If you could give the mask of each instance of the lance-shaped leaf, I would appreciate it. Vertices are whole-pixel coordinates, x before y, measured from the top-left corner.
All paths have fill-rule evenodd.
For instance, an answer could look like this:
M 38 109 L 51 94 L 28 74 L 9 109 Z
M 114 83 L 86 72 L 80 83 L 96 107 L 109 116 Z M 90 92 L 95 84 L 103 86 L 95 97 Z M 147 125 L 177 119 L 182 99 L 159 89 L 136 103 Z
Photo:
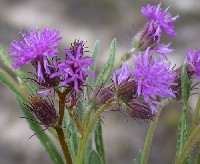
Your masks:
M 176 153 L 176 157 L 178 157 L 184 146 L 188 139 L 188 130 L 189 132 L 188 125 L 188 117 L 189 113 L 188 106 L 188 101 L 190 94 L 190 90 L 191 90 L 190 86 L 190 82 L 188 76 L 186 68 L 186 66 L 183 66 L 182 71 L 182 76 L 181 81 L 182 91 L 183 109 L 181 113 L 181 116 L 178 127 L 178 135 L 177 144 Z M 184 162 L 184 164 L 186 164 L 190 163 L 190 159 L 191 158 L 187 157 Z
M 99 47 L 99 42 L 98 39 L 95 43 L 94 47 L 91 54 L 91 58 L 92 58 L 94 62 L 89 68 L 89 70 L 94 73 L 95 73 L 97 64 L 97 58 Z M 94 80 L 95 79 L 89 76 L 87 78 L 87 85 L 93 87 Z
M 99 86 L 102 83 L 106 83 L 109 78 L 110 78 L 112 70 L 114 66 L 115 57 L 116 49 L 116 39 L 114 38 L 110 46 L 110 50 L 109 59 L 107 63 L 106 63 L 101 71 L 98 76 L 95 83 L 95 87 Z

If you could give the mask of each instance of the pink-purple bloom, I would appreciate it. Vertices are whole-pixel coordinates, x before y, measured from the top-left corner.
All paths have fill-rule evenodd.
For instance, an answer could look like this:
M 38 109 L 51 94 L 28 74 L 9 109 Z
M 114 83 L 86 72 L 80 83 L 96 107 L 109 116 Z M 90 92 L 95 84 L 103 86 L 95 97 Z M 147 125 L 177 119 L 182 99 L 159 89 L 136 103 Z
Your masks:
M 122 67 L 114 72 L 112 76 L 112 80 L 113 80 L 115 84 L 119 84 L 126 80 L 129 76 L 130 74 L 129 68 L 127 67 L 129 67 L 127 62 L 123 63 L 122 62 Z
M 163 54 L 165 56 L 170 53 L 174 51 L 175 50 L 170 48 L 171 44 L 172 43 L 167 43 L 169 44 L 163 44 L 157 45 L 157 46 L 152 48 L 152 50 L 160 54 Z
M 175 95 L 171 89 L 170 87 L 174 85 L 176 85 L 177 84 L 173 82 L 176 75 L 176 73 L 170 70 L 170 65 L 169 61 L 164 62 L 165 58 L 161 58 L 155 59 L 154 56 L 149 54 L 149 48 L 148 47 L 144 54 L 141 51 L 136 58 L 135 56 L 135 69 L 131 73 L 133 76 L 135 83 L 136 81 L 138 86 L 137 89 L 137 93 L 138 95 L 142 95 L 144 97 L 144 101 L 151 107 L 152 111 L 152 112 L 156 112 L 159 105 L 163 105 L 161 103 L 157 101 L 157 97 L 164 98 L 171 97 L 175 97 Z
M 190 67 L 188 68 L 192 69 L 192 73 L 193 71 L 196 76 L 199 81 L 200 79 L 200 50 L 196 50 L 192 51 L 193 50 L 189 50 L 185 53 L 187 53 L 187 57 L 186 59 L 187 65 L 188 63 Z
M 174 17 L 172 17 L 170 13 L 168 11 L 169 7 L 164 11 L 162 11 L 161 7 L 161 3 L 156 6 L 147 5 L 146 7 L 142 7 L 141 11 L 145 17 L 146 17 L 149 19 L 149 23 L 148 21 L 145 26 L 148 26 L 148 33 L 153 37 L 154 41 L 160 41 L 161 35 L 163 31 L 169 35 L 169 36 L 174 37 L 177 35 L 174 29 L 173 21 L 174 23 L 179 17 L 178 15 Z
M 48 57 L 56 57 L 58 52 L 57 48 L 55 48 L 59 45 L 59 41 L 63 38 L 59 36 L 60 32 L 56 30 L 50 30 L 46 27 L 41 33 L 37 27 L 36 30 L 31 29 L 29 30 L 29 34 L 27 34 L 20 32 L 21 36 L 22 35 L 23 39 L 11 42 L 11 50 L 9 53 L 10 55 L 15 57 L 14 59 L 13 68 L 18 68 L 25 64 L 27 64 L 32 63 L 36 68 L 39 81 L 44 81 L 43 73 L 49 74 L 51 74 L 49 67 L 49 64 Z M 43 67 L 45 71 L 45 72 L 42 71 Z
M 83 42 L 80 42 L 76 43 L 75 41 L 75 45 L 74 45 L 68 50 L 69 49 L 65 49 L 66 54 L 66 58 L 64 62 L 56 64 L 55 67 L 58 68 L 58 71 L 50 76 L 52 78 L 60 76 L 62 82 L 59 84 L 62 86 L 69 86 L 74 87 L 75 91 L 78 91 L 80 87 L 80 85 L 84 83 L 87 75 L 94 77 L 95 75 L 91 72 L 88 69 L 89 66 L 92 65 L 93 61 L 90 57 L 84 57 L 83 54 Z

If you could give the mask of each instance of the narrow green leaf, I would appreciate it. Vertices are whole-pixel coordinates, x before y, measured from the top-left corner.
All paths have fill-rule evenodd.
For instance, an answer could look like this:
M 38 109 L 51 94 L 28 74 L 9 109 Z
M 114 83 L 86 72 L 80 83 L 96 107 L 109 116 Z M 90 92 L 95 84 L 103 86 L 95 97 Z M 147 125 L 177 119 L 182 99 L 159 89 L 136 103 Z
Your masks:
M 89 164 L 102 164 L 98 153 L 96 151 L 92 150 L 89 156 L 88 163 Z
M 26 109 L 25 108 L 24 104 L 27 103 L 27 99 L 26 95 L 21 89 L 11 76 L 4 71 L 0 69 L 0 81 L 7 85 L 11 90 L 15 93 L 17 101 L 18 102 L 20 107 L 26 118 L 34 118 L 33 114 Z M 28 122 L 30 127 L 36 134 L 36 135 L 49 154 L 50 157 L 55 164 L 64 164 L 64 163 L 59 153 L 51 140 L 46 134 L 45 132 L 37 133 L 37 132 L 41 130 L 41 126 L 28 119 L 27 120 Z
M 181 113 L 181 116 L 178 127 L 178 135 L 176 153 L 176 157 L 178 157 L 184 146 L 188 139 L 188 134 L 189 130 L 188 123 L 188 118 L 189 112 L 188 105 L 188 101 L 190 94 L 190 90 L 191 90 L 190 86 L 190 82 L 187 73 L 186 66 L 183 66 L 182 71 L 181 83 L 182 87 L 182 95 L 183 105 L 183 109 Z M 190 159 L 189 156 L 185 159 L 184 164 L 188 164 L 190 163 Z
M 64 121 L 63 126 L 65 127 L 64 131 L 65 135 L 68 139 L 67 142 L 68 140 L 68 144 L 70 152 L 72 156 L 72 161 L 73 159 L 74 163 L 77 155 L 78 145 L 78 140 L 76 128 L 72 122 L 68 112 L 65 112 L 64 119 Z
M 142 150 L 140 148 L 138 155 L 138 164 L 142 164 Z
M 106 83 L 109 78 L 111 75 L 112 70 L 114 66 L 115 57 L 116 49 L 116 39 L 114 38 L 110 46 L 110 56 L 108 61 L 104 66 L 102 70 L 99 74 L 97 78 L 95 83 L 95 87 L 99 86 L 102 83 Z M 105 163 L 105 157 L 103 141 L 102 135 L 102 131 L 101 122 L 99 122 L 95 131 L 94 132 L 95 138 L 95 142 L 96 148 L 102 162 Z
M 111 75 L 112 70 L 114 66 L 115 57 L 116 49 L 116 39 L 114 38 L 110 46 L 110 50 L 109 59 L 108 61 L 104 66 L 102 70 L 99 74 L 97 78 L 95 83 L 95 87 L 99 86 L 102 83 L 106 83 L 109 78 Z
M 95 73 L 96 69 L 97 62 L 97 58 L 99 47 L 99 43 L 98 39 L 95 43 L 94 47 L 91 54 L 91 58 L 93 59 L 94 63 L 93 62 L 92 66 L 89 67 L 89 70 L 94 73 Z M 95 79 L 89 76 L 87 78 L 87 85 L 93 87 L 94 80 Z
M 105 157 L 104 146 L 102 135 L 102 128 L 101 123 L 102 122 L 98 121 L 95 129 L 95 141 L 96 149 L 99 155 L 102 162 L 102 163 L 106 163 Z

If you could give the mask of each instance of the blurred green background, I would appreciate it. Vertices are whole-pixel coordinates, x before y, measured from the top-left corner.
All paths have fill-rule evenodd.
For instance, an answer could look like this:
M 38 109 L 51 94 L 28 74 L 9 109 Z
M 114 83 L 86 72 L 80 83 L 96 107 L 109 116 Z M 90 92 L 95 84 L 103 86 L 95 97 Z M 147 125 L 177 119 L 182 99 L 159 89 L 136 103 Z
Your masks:
M 140 8 L 148 3 L 155 4 L 160 1 L 136 0 L 42 0 L 0 0 L 0 43 L 8 52 L 10 42 L 20 37 L 18 34 L 21 27 L 25 32 L 31 27 L 37 26 L 41 28 L 47 27 L 60 30 L 63 38 L 59 47 L 61 55 L 63 52 L 63 48 L 69 46 L 74 39 L 81 39 L 87 41 L 87 46 L 91 49 L 96 39 L 100 39 L 99 69 L 106 60 L 108 55 L 108 48 L 112 38 L 117 37 L 117 59 L 123 53 L 127 51 L 131 48 L 130 39 L 145 22 L 146 20 L 140 12 Z M 23 115 L 18 108 L 13 94 L 4 86 L 0 83 L 0 164 L 32 164 L 39 163 L 46 164 L 52 163 L 36 137 L 29 139 L 33 132 L 29 129 L 25 120 L 18 118 Z M 103 125 L 107 163 L 112 164 L 130 164 L 137 155 L 139 149 L 143 147 L 149 122 L 134 120 L 123 114 L 119 113 L 108 112 L 104 114 L 105 127 Z M 169 56 L 171 61 L 178 66 L 184 61 L 185 56 L 184 51 L 191 48 L 200 48 L 200 0 L 163 0 L 163 7 L 171 6 L 172 15 L 180 14 L 180 18 L 176 24 L 176 30 L 179 36 L 174 39 L 164 36 L 162 40 L 166 43 L 173 42 L 172 47 L 176 50 Z M 166 164 L 173 163 L 175 153 L 177 120 L 179 116 L 181 108 L 181 102 L 175 102 L 166 107 L 161 116 L 156 131 L 149 159 L 149 164 Z M 191 112 L 195 105 L 197 96 L 193 95 L 190 100 Z M 0 67 L 4 67 L 1 62 Z M 27 67 L 24 69 L 31 69 Z

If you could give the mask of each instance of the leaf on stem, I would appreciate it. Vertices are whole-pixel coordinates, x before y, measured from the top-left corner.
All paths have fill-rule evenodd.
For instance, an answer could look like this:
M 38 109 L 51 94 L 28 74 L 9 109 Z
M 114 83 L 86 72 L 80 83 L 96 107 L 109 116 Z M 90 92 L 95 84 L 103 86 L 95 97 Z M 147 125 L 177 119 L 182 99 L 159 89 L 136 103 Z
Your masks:
M 190 94 L 190 83 L 187 72 L 186 67 L 187 66 L 183 66 L 182 71 L 181 83 L 182 89 L 183 108 L 183 109 L 181 113 L 181 116 L 178 127 L 178 135 L 177 144 L 176 153 L 176 157 L 178 157 L 184 146 L 188 139 L 188 117 L 189 113 L 188 108 L 188 101 Z M 190 163 L 190 159 L 189 156 L 185 159 L 184 164 L 186 164 Z
M 114 66 L 115 57 L 116 49 L 116 39 L 114 38 L 110 46 L 110 53 L 109 57 L 110 55 L 108 62 L 106 63 L 101 71 L 98 76 L 95 83 L 95 87 L 99 86 L 102 83 L 106 83 L 109 78 L 110 78 L 112 70 Z

